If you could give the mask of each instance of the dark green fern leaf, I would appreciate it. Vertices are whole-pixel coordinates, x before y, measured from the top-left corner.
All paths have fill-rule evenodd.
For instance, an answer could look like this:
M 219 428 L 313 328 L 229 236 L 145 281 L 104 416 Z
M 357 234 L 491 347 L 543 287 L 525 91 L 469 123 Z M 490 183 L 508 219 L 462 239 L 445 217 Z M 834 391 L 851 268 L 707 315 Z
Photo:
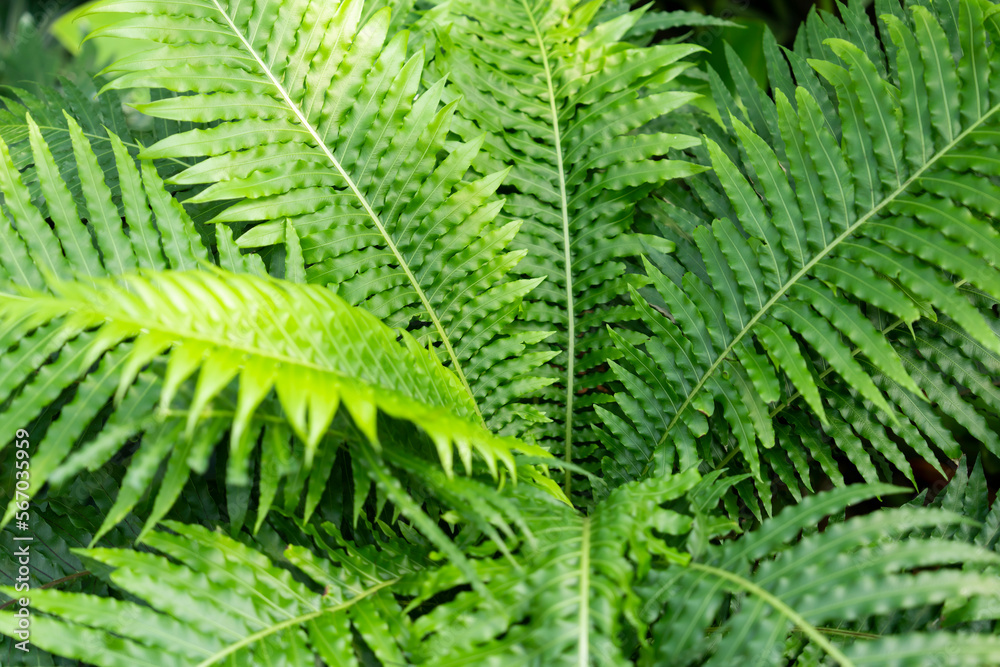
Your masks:
M 810 497 L 734 541 L 710 547 L 686 567 L 653 572 L 648 583 L 650 594 L 646 615 L 655 615 L 661 607 L 664 613 L 653 625 L 653 641 L 640 664 L 783 664 L 782 654 L 789 631 L 802 632 L 807 647 L 801 664 L 876 665 L 926 665 L 931 656 L 944 655 L 944 664 L 990 665 L 1000 657 L 1000 639 L 943 632 L 880 637 L 837 630 L 839 622 L 883 616 L 906 609 L 944 602 L 951 595 L 989 600 L 995 597 L 1000 580 L 983 572 L 983 566 L 997 564 L 997 555 L 954 539 L 904 537 L 907 531 L 934 526 L 961 526 L 969 521 L 962 516 L 941 510 L 903 508 L 885 510 L 833 524 L 821 533 L 809 534 L 823 517 L 877 494 L 893 493 L 892 487 L 877 484 L 853 486 Z M 716 643 L 702 640 L 709 627 L 722 638 Z M 953 566 L 967 564 L 968 572 Z M 800 665 L 796 655 L 787 658 Z
M 950 438 L 935 438 L 939 420 L 927 408 L 941 379 L 925 377 L 923 365 L 900 348 L 908 327 L 923 330 L 937 319 L 990 356 L 1000 352 L 1000 339 L 961 286 L 969 284 L 994 297 L 1000 295 L 1000 238 L 990 218 L 998 213 L 990 154 L 997 149 L 1000 97 L 985 84 L 1000 63 L 983 40 L 998 28 L 976 1 L 962 1 L 959 30 L 966 54 L 957 60 L 946 37 L 945 19 L 919 4 L 907 9 L 908 22 L 887 15 L 884 43 L 861 43 L 871 26 L 852 37 L 847 28 L 805 27 L 821 34 L 825 59 L 812 59 L 804 69 L 798 52 L 786 52 L 799 87 L 778 75 L 772 101 L 754 86 L 743 85 L 738 62 L 732 61 L 744 112 L 733 103 L 725 123 L 738 150 L 707 138 L 707 153 L 717 177 L 690 181 L 694 197 L 680 191 L 675 201 L 694 205 L 693 215 L 672 212 L 673 190 L 664 190 L 665 234 L 685 248 L 672 258 L 661 257 L 647 269 L 668 317 L 651 306 L 640 306 L 652 336 L 643 346 L 622 338 L 615 341 L 624 356 L 611 367 L 630 392 L 619 400 L 620 415 L 604 409 L 605 438 L 624 442 L 623 456 L 607 462 L 610 475 L 619 479 L 696 462 L 700 451 L 696 441 L 709 433 L 709 417 L 720 409 L 732 435 L 719 434 L 720 444 L 752 474 L 767 508 L 771 505 L 766 470 L 777 445 L 794 456 L 784 467 L 817 450 L 801 431 L 810 415 L 784 420 L 785 406 L 798 397 L 822 425 L 822 431 L 871 481 L 876 478 L 861 438 L 903 471 L 909 467 L 885 428 L 926 454 L 925 438 L 953 456 Z M 881 64 L 888 44 L 895 48 L 891 68 Z M 698 215 L 717 219 L 710 225 L 697 224 Z
M 693 138 L 644 130 L 650 121 L 690 102 L 696 95 L 674 90 L 674 78 L 691 65 L 681 60 L 700 49 L 686 44 L 636 48 L 621 40 L 644 14 L 640 9 L 598 24 L 593 23 L 601 2 L 517 0 L 489 2 L 456 0 L 442 3 L 428 19 L 449 26 L 441 30 L 434 76 L 449 75 L 448 96 L 456 99 L 462 120 L 453 129 L 467 141 L 486 132 L 485 151 L 472 165 L 480 174 L 510 168 L 505 215 L 525 221 L 513 245 L 528 253 L 516 269 L 532 280 L 546 279 L 526 299 L 523 327 L 530 331 L 556 330 L 546 343 L 554 352 L 546 373 L 556 382 L 540 391 L 540 406 L 552 421 L 534 430 L 569 460 L 590 461 L 596 467 L 593 406 L 611 402 L 614 379 L 606 363 L 620 355 L 611 345 L 605 326 L 633 322 L 639 315 L 627 296 L 627 287 L 644 285 L 649 281 L 630 267 L 628 259 L 651 249 L 666 251 L 672 246 L 658 238 L 632 233 L 634 204 L 659 183 L 699 172 L 702 168 L 687 162 L 663 159 L 670 149 L 692 146 Z M 629 328 L 620 333 L 636 341 Z

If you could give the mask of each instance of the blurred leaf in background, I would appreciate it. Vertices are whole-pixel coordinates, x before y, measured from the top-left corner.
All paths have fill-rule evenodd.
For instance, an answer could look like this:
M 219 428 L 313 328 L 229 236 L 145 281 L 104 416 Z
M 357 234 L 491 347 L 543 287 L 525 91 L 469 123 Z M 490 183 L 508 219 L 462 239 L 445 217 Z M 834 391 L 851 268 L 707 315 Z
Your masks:
M 53 38 L 50 32 L 51 26 L 66 9 L 80 3 L 74 0 L 48 0 L 43 2 L 36 0 L 8 0 L 0 4 L 0 84 L 22 86 L 26 83 L 49 79 L 68 59 L 68 55 Z
M 836 0 L 656 0 L 655 7 L 663 11 L 685 10 L 706 14 L 732 22 L 737 25 L 732 27 L 711 26 L 699 29 L 689 40 L 709 50 L 706 59 L 727 83 L 731 83 L 723 45 L 727 42 L 743 61 L 752 75 L 762 84 L 767 80 L 762 45 L 763 36 L 768 27 L 779 44 L 790 47 L 798 27 L 814 7 L 836 13 Z M 640 7 L 646 3 L 634 3 Z

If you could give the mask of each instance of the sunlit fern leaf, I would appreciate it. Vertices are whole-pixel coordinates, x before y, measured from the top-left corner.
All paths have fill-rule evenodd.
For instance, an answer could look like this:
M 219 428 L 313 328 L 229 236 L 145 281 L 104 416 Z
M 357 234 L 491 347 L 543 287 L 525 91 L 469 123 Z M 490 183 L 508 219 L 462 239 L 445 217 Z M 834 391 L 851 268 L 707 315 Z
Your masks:
M 352 579 L 332 571 L 328 561 L 321 561 L 301 547 L 289 547 L 288 558 L 310 577 L 305 584 L 255 549 L 201 527 L 170 522 L 166 525 L 173 533 L 159 531 L 148 534 L 143 543 L 160 554 L 110 549 L 80 549 L 78 555 L 114 569 L 109 580 L 137 602 L 53 591 L 32 591 L 34 645 L 55 653 L 105 667 L 167 666 L 202 667 L 218 664 L 263 664 L 299 666 L 319 660 L 332 665 L 357 665 L 360 652 L 352 633 L 357 632 L 380 659 L 399 657 L 410 622 L 390 592 L 407 569 L 389 560 L 379 561 L 379 567 L 354 555 L 352 564 L 365 566 Z M 16 616 L 5 611 L 0 631 L 9 635 L 16 627 Z
M 829 57 L 808 62 L 833 89 L 840 106 L 827 106 L 809 90 L 822 91 L 815 74 L 796 71 L 799 85 L 792 100 L 776 85 L 773 102 L 749 84 L 740 89 L 745 110 L 726 120 L 740 155 L 709 139 L 706 153 L 716 175 L 692 185 L 695 195 L 664 189 L 665 200 L 695 207 L 686 218 L 664 205 L 663 212 L 674 228 L 664 233 L 684 248 L 647 269 L 669 317 L 650 306 L 641 309 L 653 336 L 643 347 L 623 340 L 617 343 L 625 356 L 611 367 L 632 393 L 619 401 L 621 416 L 605 410 L 606 436 L 629 442 L 630 467 L 686 466 L 698 459 L 695 440 L 708 432 L 707 416 L 721 409 L 736 441 L 723 434 L 721 443 L 751 471 L 763 496 L 770 494 L 760 456 L 775 445 L 774 411 L 799 394 L 828 434 L 856 465 L 866 460 L 859 438 L 878 434 L 839 412 L 850 409 L 844 391 L 827 392 L 817 380 L 830 372 L 869 410 L 905 440 L 918 444 L 921 437 L 907 420 L 934 391 L 894 345 L 918 319 L 943 319 L 989 355 L 1000 353 L 1000 340 L 960 286 L 968 283 L 995 297 L 1000 295 L 1000 238 L 991 219 L 1000 209 L 990 156 L 997 148 L 1000 96 L 984 84 L 1000 62 L 982 40 L 1000 28 L 974 1 L 961 0 L 961 33 L 967 56 L 955 61 L 939 17 L 920 4 L 908 8 L 913 28 L 899 18 L 885 17 L 896 56 L 886 76 L 867 56 L 873 45 L 854 44 L 833 35 L 851 35 L 843 25 L 821 35 Z M 872 444 L 899 468 L 907 467 L 895 444 L 883 435 Z M 614 477 L 632 478 L 617 462 L 608 461 Z M 711 225 L 689 224 L 700 217 L 717 218 Z
M 538 454 L 543 450 L 496 437 L 478 425 L 473 404 L 454 375 L 407 333 L 400 335 L 363 310 L 352 307 L 325 288 L 220 272 L 164 272 L 85 282 L 51 282 L 52 294 L 37 292 L 0 296 L 0 313 L 12 329 L 25 323 L 50 329 L 72 349 L 73 365 L 60 365 L 68 377 L 83 372 L 108 351 L 105 363 L 118 373 L 117 398 L 125 400 L 139 370 L 162 355 L 166 357 L 162 386 L 140 393 L 143 398 L 159 394 L 159 415 L 168 415 L 181 384 L 198 372 L 198 379 L 186 411 L 182 450 L 175 451 L 171 460 L 181 485 L 186 478 L 189 458 L 202 459 L 188 450 L 212 447 L 227 427 L 230 431 L 231 451 L 242 458 L 250 454 L 244 439 L 257 431 L 250 428 L 257 409 L 273 388 L 286 420 L 305 445 L 304 459 L 307 469 L 341 405 L 359 430 L 377 451 L 381 447 L 376 422 L 379 413 L 416 424 L 433 440 L 446 473 L 451 474 L 454 448 L 467 471 L 471 470 L 473 453 L 478 454 L 495 475 L 498 460 L 516 476 L 512 447 Z M 236 379 L 240 385 L 233 412 L 224 420 L 206 409 Z M 180 433 L 174 428 L 164 440 L 167 448 Z M 246 466 L 239 458 L 231 464 Z
M 480 136 L 456 146 L 446 144 L 456 105 L 441 105 L 443 80 L 418 95 L 424 63 L 422 53 L 407 57 L 407 32 L 390 33 L 390 7 L 369 14 L 372 5 L 356 0 L 337 2 L 202 0 L 187 3 L 105 0 L 94 11 L 117 13 L 120 19 L 93 34 L 151 41 L 153 48 L 125 58 L 107 68 L 110 89 L 156 87 L 184 94 L 137 106 L 146 115 L 215 125 L 166 138 L 142 152 L 148 158 L 207 158 L 171 179 L 182 185 L 210 184 L 189 202 L 239 201 L 212 220 L 217 223 L 255 223 L 237 242 L 245 248 L 282 244 L 287 218 L 299 236 L 309 282 L 334 285 L 342 297 L 396 326 L 409 327 L 424 344 L 433 343 L 494 428 L 518 429 L 516 412 L 507 405 L 518 396 L 547 383 L 531 375 L 546 357 L 522 353 L 538 334 L 508 336 L 502 331 L 517 313 L 521 297 L 539 281 L 507 278 L 524 253 L 506 250 L 519 224 L 496 222 L 502 202 L 493 196 L 505 176 L 503 168 L 471 182 L 462 180 L 483 144 Z M 387 3 L 407 11 L 407 2 Z
M 162 181 L 152 165 L 144 165 L 140 173 L 123 143 L 109 135 L 117 177 L 125 184 L 122 197 L 125 219 L 120 215 L 91 145 L 76 122 L 67 120 L 71 148 L 84 204 L 77 205 L 61 175 L 50 147 L 29 116 L 29 145 L 35 168 L 24 173 L 34 175 L 47 202 L 49 220 L 33 205 L 22 175 L 11 161 L 7 146 L 0 141 L 0 188 L 7 213 L 0 216 L 0 243 L 5 251 L 0 261 L 0 277 L 16 286 L 40 289 L 46 284 L 43 274 L 65 277 L 114 275 L 137 268 L 190 268 L 210 260 L 212 254 L 203 246 L 190 218 L 163 188 Z M 61 418 L 53 428 L 53 437 L 59 440 L 50 452 L 37 459 L 40 484 L 45 466 L 59 462 L 92 421 L 98 418 L 115 385 L 115 360 L 109 359 L 88 374 L 86 368 L 79 368 L 79 354 L 87 338 L 72 340 L 55 326 L 40 327 L 23 322 L 2 329 L 3 369 L 0 378 L 0 397 L 4 402 L 4 424 L 17 424 L 11 428 L 32 428 L 52 408 L 61 407 Z M 256 265 L 241 255 L 223 252 L 223 265 L 235 271 L 253 271 Z M 225 235 L 220 235 L 220 251 L 227 247 Z M 76 385 L 83 375 L 88 375 L 82 384 Z
M 485 151 L 472 164 L 482 175 L 509 167 L 509 192 L 503 214 L 525 221 L 513 245 L 528 253 L 516 270 L 544 282 L 525 299 L 524 327 L 529 330 L 558 329 L 546 342 L 557 355 L 549 362 L 548 374 L 558 382 L 540 391 L 541 406 L 553 421 L 535 430 L 568 460 L 594 461 L 593 406 L 611 401 L 614 379 L 606 363 L 620 355 L 611 345 L 605 326 L 635 321 L 637 313 L 628 300 L 627 285 L 643 286 L 647 279 L 628 268 L 627 259 L 651 248 L 668 251 L 670 243 L 632 233 L 634 204 L 660 182 L 700 172 L 703 167 L 664 158 L 670 149 L 690 146 L 695 140 L 687 136 L 642 132 L 650 121 L 690 102 L 696 95 L 674 90 L 671 81 L 691 64 L 681 60 L 700 49 L 672 44 L 640 49 L 620 40 L 644 13 L 632 11 L 600 24 L 593 23 L 601 2 L 477 1 L 453 0 L 442 4 L 427 19 L 441 23 L 433 76 L 449 75 L 448 97 L 456 99 L 462 119 L 453 129 L 468 141 L 486 132 Z M 634 339 L 630 329 L 621 333 Z
M 995 638 L 943 632 L 875 638 L 835 630 L 839 623 L 860 618 L 874 619 L 897 611 L 942 603 L 952 595 L 995 599 L 1000 581 L 982 571 L 984 566 L 999 563 L 997 555 L 955 539 L 904 537 L 905 532 L 935 526 L 957 526 L 969 521 L 960 515 L 937 509 L 885 509 L 829 526 L 822 532 L 811 532 L 825 515 L 840 513 L 845 507 L 880 494 L 893 493 L 893 487 L 876 484 L 853 486 L 813 496 L 764 522 L 759 528 L 731 542 L 711 546 L 686 567 L 652 571 L 646 614 L 662 616 L 652 624 L 653 643 L 645 649 L 644 664 L 674 664 L 735 665 L 747 661 L 778 665 L 789 632 L 802 633 L 813 654 L 839 665 L 919 665 L 940 651 L 954 661 L 941 664 L 990 665 L 1000 658 L 1000 642 Z M 707 629 L 722 637 L 717 643 L 702 640 Z M 726 604 L 730 593 L 736 597 L 734 604 Z M 968 572 L 953 566 L 967 564 Z

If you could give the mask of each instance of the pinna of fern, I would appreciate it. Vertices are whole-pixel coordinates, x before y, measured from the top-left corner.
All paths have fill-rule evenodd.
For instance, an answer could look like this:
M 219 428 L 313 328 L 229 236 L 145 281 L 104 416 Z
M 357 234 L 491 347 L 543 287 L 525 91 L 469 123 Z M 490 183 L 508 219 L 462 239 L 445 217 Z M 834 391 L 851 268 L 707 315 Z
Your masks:
M 212 125 L 169 136 L 141 152 L 145 159 L 201 159 L 170 180 L 176 184 L 204 187 L 188 202 L 236 202 L 210 220 L 247 229 L 236 240 L 241 248 L 270 247 L 285 241 L 287 219 L 300 240 L 306 281 L 331 286 L 352 305 L 361 305 L 391 325 L 409 328 L 423 345 L 432 344 L 475 401 L 475 412 L 495 429 L 523 430 L 522 414 L 532 411 L 511 405 L 517 397 L 547 383 L 532 370 L 548 358 L 544 352 L 523 352 L 546 334 L 534 332 L 506 335 L 502 330 L 516 315 L 521 299 L 539 280 L 515 278 L 510 272 L 525 253 L 507 249 L 520 224 L 496 220 L 503 202 L 494 196 L 505 176 L 503 168 L 470 182 L 464 176 L 484 145 L 481 135 L 456 146 L 445 145 L 455 115 L 455 103 L 443 104 L 443 79 L 420 91 L 424 54 L 407 55 L 407 31 L 391 32 L 391 9 L 356 0 L 317 3 L 198 0 L 185 3 L 106 0 L 91 9 L 119 19 L 92 33 L 147 42 L 150 47 L 105 68 L 110 80 L 104 89 L 158 88 L 179 94 L 137 106 L 147 116 Z
M 881 42 L 870 23 L 841 23 L 833 16 L 808 25 L 808 52 L 767 50 L 774 101 L 757 89 L 734 53 L 729 53 L 742 107 L 715 76 L 713 90 L 721 105 L 723 127 L 708 128 L 704 152 L 714 172 L 661 191 L 663 231 L 681 249 L 646 266 L 665 316 L 641 299 L 639 305 L 651 335 L 641 346 L 611 331 L 624 357 L 611 368 L 629 391 L 618 396 L 620 412 L 601 409 L 605 440 L 616 454 L 606 462 L 612 478 L 628 479 L 700 460 L 736 457 L 752 476 L 766 509 L 770 506 L 769 466 L 798 493 L 799 482 L 810 488 L 810 457 L 834 480 L 841 478 L 827 443 L 800 427 L 817 416 L 824 436 L 871 482 L 878 477 L 862 439 L 900 471 L 910 469 L 894 437 L 933 463 L 938 452 L 955 458 L 960 452 L 940 416 L 954 417 L 998 453 L 997 442 L 969 398 L 960 398 L 955 385 L 966 387 L 990 409 L 1000 404 L 988 376 L 1000 353 L 994 314 L 969 297 L 1000 298 L 1000 238 L 991 219 L 998 214 L 994 166 L 986 156 L 997 147 L 1000 99 L 992 81 L 1000 61 L 987 37 L 1000 35 L 994 16 L 975 0 L 960 0 L 958 23 L 948 21 L 941 3 L 929 8 L 918 3 L 881 15 Z

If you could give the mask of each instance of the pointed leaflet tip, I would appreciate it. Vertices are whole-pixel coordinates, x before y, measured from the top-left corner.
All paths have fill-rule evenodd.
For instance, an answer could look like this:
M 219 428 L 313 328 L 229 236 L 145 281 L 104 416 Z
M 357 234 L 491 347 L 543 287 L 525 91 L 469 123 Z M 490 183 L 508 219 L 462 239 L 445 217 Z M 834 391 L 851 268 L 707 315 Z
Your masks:
M 195 392 L 190 405 L 185 432 L 187 437 L 191 437 L 202 413 L 208 402 L 218 394 L 235 377 L 241 361 L 237 354 L 229 350 L 218 350 L 211 353 L 207 360 L 202 365 L 201 370 Z
M 320 440 L 327 432 L 339 407 L 340 401 L 339 388 L 336 383 L 322 382 L 317 379 L 310 394 L 308 404 L 308 428 L 306 444 L 307 452 L 314 452 Z
M 472 469 L 472 451 L 469 442 L 463 437 L 455 437 L 453 440 L 455 446 L 459 453 L 459 457 L 462 462 L 467 475 L 471 475 Z M 495 478 L 495 462 L 491 463 L 487 458 L 487 462 L 491 467 L 491 472 Z
M 448 479 L 451 480 L 454 478 L 453 463 L 453 450 L 451 441 L 446 432 L 442 431 L 434 431 L 433 433 L 428 432 L 437 450 L 442 467 Z
M 377 412 L 371 388 L 365 385 L 358 385 L 354 390 L 341 396 L 341 400 L 351 416 L 357 428 L 362 432 L 377 451 L 382 451 L 377 435 Z
M 171 340 L 155 334 L 146 334 L 139 336 L 135 342 L 122 370 L 118 385 L 114 397 L 115 406 L 120 404 L 126 391 L 133 383 L 140 370 L 171 346 Z
M 205 344 L 193 341 L 187 341 L 176 346 L 172 349 L 165 374 L 158 413 L 161 417 L 165 416 L 170 407 L 173 398 L 182 382 L 186 380 L 200 365 L 208 348 Z
M 282 372 L 276 373 L 275 388 L 281 405 L 287 420 L 292 427 L 296 435 L 304 442 L 308 441 L 306 414 L 307 416 L 307 394 L 310 385 L 309 378 L 305 369 L 299 369 L 281 368 Z

